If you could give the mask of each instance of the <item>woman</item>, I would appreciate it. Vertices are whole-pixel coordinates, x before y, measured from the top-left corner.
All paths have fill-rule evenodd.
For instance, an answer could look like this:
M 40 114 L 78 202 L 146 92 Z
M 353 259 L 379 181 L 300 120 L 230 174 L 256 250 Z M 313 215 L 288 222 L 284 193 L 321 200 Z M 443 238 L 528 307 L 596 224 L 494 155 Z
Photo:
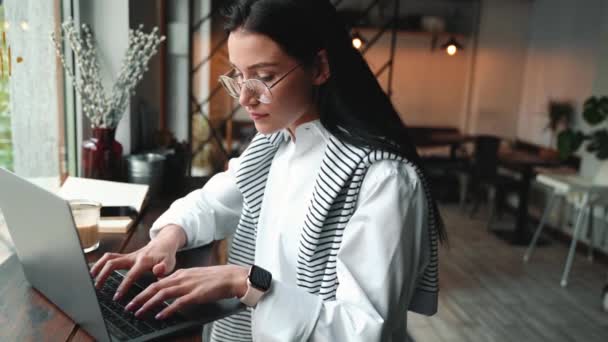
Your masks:
M 150 244 L 132 254 L 107 254 L 91 269 L 99 287 L 113 269 L 130 268 L 116 295 L 118 299 L 141 273 L 149 269 L 162 279 L 134 299 L 127 307 L 138 315 L 162 301 L 172 298 L 178 299 L 158 315 L 161 320 L 185 305 L 238 297 L 249 306 L 247 310 L 213 323 L 212 341 L 403 341 L 406 337 L 407 309 L 433 315 L 437 302 L 437 237 L 443 236 L 441 220 L 418 165 L 418 158 L 398 115 L 359 52 L 352 47 L 348 33 L 339 23 L 335 8 L 326 0 L 238 0 L 227 11 L 228 50 L 233 70 L 221 77 L 221 82 L 249 113 L 259 132 L 241 157 L 231 160 L 227 171 L 215 176 L 202 188 L 175 202 L 152 226 Z M 181 248 L 205 244 L 234 233 L 228 265 L 180 270 L 168 276 L 175 266 L 175 252 Z

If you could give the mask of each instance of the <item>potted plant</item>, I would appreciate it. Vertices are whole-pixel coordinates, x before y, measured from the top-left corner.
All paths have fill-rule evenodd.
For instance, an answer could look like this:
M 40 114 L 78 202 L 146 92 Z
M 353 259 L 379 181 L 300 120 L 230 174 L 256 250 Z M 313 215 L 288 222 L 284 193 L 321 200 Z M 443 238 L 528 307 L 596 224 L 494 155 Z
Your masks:
M 558 101 L 550 100 L 548 106 L 548 114 L 549 118 L 547 126 L 544 128 L 551 131 L 550 148 L 541 148 L 541 155 L 550 159 L 558 158 L 559 152 L 555 150 L 557 137 L 561 132 L 569 128 L 572 118 L 574 112 L 574 108 L 571 102 L 565 101 Z
M 583 109 L 583 119 L 592 127 L 587 131 L 581 130 L 567 129 L 561 132 L 558 136 L 558 148 L 560 157 L 564 159 L 576 152 L 585 142 L 587 151 L 593 154 L 600 160 L 608 159 L 608 130 L 601 125 L 605 123 L 608 116 L 608 97 L 604 96 L 598 97 L 592 96 L 585 101 Z
M 554 142 L 557 135 L 562 131 L 569 128 L 572 118 L 574 112 L 574 108 L 571 102 L 565 101 L 555 101 L 551 100 L 553 101 L 549 101 L 548 110 L 549 121 L 546 128 L 552 131 L 552 143 Z
M 128 44 L 122 66 L 111 89 L 107 91 L 103 86 L 95 40 L 92 31 L 88 25 L 83 24 L 79 27 L 71 18 L 61 24 L 61 35 L 51 34 L 51 38 L 68 77 L 72 79 L 76 91 L 80 97 L 84 115 L 89 119 L 92 130 L 92 137 L 83 143 L 82 154 L 83 171 L 84 177 L 114 180 L 119 178 L 122 171 L 122 146 L 115 138 L 116 127 L 127 109 L 130 97 L 134 94 L 135 87 L 142 79 L 144 74 L 148 69 L 148 62 L 156 53 L 160 44 L 164 41 L 166 37 L 160 35 L 156 27 L 149 33 L 144 33 L 142 24 L 135 29 L 130 29 L 128 35 Z M 74 69 L 65 61 L 62 43 L 69 45 L 74 55 Z

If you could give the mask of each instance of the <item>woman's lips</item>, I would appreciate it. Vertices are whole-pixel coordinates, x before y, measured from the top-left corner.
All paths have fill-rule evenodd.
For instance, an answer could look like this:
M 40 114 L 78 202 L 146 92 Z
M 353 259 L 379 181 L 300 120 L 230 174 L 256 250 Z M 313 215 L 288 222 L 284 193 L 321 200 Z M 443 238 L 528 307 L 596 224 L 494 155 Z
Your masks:
M 268 116 L 270 114 L 254 113 L 249 113 L 251 118 L 254 120 L 259 120 L 264 118 Z

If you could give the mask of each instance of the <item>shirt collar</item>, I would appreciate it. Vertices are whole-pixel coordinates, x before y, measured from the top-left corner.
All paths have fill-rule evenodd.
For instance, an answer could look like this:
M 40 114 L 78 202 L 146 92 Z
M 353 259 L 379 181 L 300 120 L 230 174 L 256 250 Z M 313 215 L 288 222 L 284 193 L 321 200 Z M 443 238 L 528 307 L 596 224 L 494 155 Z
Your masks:
M 321 123 L 319 119 L 317 119 L 298 125 L 295 130 L 295 144 L 303 139 L 310 140 L 308 139 L 322 138 L 326 143 L 329 142 L 330 134 Z M 289 142 L 293 142 L 291 132 L 286 128 L 282 130 L 282 132 L 285 141 Z

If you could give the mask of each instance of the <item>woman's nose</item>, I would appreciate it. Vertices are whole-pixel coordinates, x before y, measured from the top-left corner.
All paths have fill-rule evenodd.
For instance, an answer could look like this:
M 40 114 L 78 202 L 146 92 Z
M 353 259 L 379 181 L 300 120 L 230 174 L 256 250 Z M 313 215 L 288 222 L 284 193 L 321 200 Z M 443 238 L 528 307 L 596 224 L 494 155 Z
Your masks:
M 257 104 L 257 100 L 254 95 L 253 92 L 247 89 L 246 85 L 243 84 L 239 97 L 239 102 L 241 106 L 245 107 L 250 106 L 254 104 Z

